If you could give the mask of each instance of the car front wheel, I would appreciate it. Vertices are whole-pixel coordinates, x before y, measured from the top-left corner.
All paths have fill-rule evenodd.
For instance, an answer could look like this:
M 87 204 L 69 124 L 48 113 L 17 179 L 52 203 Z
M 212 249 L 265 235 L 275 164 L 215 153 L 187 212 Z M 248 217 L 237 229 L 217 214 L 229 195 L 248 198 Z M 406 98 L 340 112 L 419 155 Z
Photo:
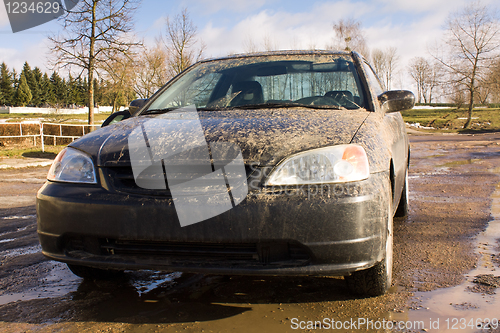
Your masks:
M 374 266 L 368 269 L 354 272 L 349 276 L 345 277 L 349 290 L 354 294 L 362 296 L 366 296 L 370 297 L 384 295 L 390 287 L 392 282 L 393 250 L 393 220 L 391 212 L 391 209 L 389 209 L 388 217 L 387 234 L 385 253 L 384 260 L 378 263 Z

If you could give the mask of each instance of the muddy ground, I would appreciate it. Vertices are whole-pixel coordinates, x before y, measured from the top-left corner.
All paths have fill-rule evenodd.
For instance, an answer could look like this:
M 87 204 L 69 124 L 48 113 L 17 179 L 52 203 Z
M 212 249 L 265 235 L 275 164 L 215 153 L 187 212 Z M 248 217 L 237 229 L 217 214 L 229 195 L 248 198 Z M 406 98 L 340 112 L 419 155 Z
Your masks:
M 48 167 L 0 170 L 0 332 L 42 332 L 64 331 L 73 332 L 227 332 L 283 332 L 312 330 L 315 321 L 321 321 L 324 330 L 328 330 L 328 323 L 345 332 L 368 331 L 434 331 L 473 332 L 496 327 L 493 317 L 500 318 L 500 299 L 496 296 L 500 291 L 500 228 L 494 226 L 500 215 L 500 134 L 411 136 L 410 197 L 411 206 L 408 218 L 395 220 L 394 285 L 386 296 L 361 299 L 352 297 L 347 291 L 342 278 L 322 277 L 264 277 L 212 276 L 144 271 L 127 273 L 123 278 L 109 282 L 83 280 L 75 276 L 62 264 L 46 260 L 41 254 L 36 233 L 35 193 L 43 183 Z

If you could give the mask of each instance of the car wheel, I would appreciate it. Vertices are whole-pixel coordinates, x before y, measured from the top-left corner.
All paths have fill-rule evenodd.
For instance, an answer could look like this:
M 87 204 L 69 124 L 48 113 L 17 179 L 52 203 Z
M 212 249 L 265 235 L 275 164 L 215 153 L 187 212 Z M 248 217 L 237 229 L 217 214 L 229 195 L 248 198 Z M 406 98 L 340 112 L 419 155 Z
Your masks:
M 397 209 L 395 213 L 395 217 L 405 217 L 408 215 L 409 205 L 408 184 L 408 171 L 406 170 L 404 187 L 401 194 L 401 198 Z
M 90 267 L 70 264 L 66 264 L 71 271 L 71 272 L 79 277 L 86 279 L 97 280 L 107 280 L 117 278 L 123 276 L 123 271 L 115 270 L 107 270 Z
M 385 294 L 390 287 L 392 282 L 393 250 L 393 220 L 390 208 L 389 210 L 388 217 L 386 247 L 384 260 L 378 263 L 374 266 L 368 269 L 354 272 L 349 276 L 345 277 L 349 290 L 354 294 L 364 296 L 379 296 Z

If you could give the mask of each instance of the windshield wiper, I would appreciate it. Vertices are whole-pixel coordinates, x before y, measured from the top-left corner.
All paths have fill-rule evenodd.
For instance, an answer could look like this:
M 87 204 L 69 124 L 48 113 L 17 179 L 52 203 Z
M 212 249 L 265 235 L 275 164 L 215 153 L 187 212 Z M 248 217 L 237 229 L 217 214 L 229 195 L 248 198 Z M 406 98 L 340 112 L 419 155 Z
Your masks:
M 250 104 L 234 106 L 216 107 L 202 107 L 195 109 L 198 111 L 228 111 L 237 109 L 241 109 L 245 110 L 250 109 L 281 108 L 294 107 L 299 107 L 317 109 L 342 109 L 343 107 L 335 105 L 315 105 L 305 104 L 294 102 L 272 102 L 270 103 L 266 103 Z M 163 114 L 175 110 L 179 108 L 164 108 L 162 109 L 151 109 L 144 111 L 141 115 Z
M 305 104 L 293 102 L 282 102 L 278 103 L 268 103 L 250 104 L 246 105 L 234 106 L 234 108 L 243 109 L 252 109 L 273 108 L 297 107 L 311 108 L 314 109 L 342 109 L 343 107 L 335 105 L 315 105 Z
M 141 113 L 141 115 L 157 114 L 161 114 L 169 112 L 174 110 L 178 108 L 164 108 L 162 109 L 149 109 Z

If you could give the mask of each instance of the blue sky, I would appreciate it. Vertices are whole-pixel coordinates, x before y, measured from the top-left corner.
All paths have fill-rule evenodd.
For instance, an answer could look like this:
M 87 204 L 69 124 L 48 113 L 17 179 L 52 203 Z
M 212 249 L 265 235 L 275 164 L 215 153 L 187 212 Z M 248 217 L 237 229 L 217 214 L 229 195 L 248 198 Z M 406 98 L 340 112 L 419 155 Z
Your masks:
M 264 39 L 278 49 L 325 48 L 333 39 L 335 35 L 332 28 L 333 23 L 342 18 L 353 18 L 361 23 L 369 49 L 379 48 L 396 47 L 400 58 L 400 68 L 403 72 L 409 60 L 415 56 L 428 56 L 427 48 L 442 39 L 445 20 L 450 13 L 473 1 L 471 0 L 344 0 L 338 1 L 290 0 L 143 0 L 135 16 L 136 33 L 148 43 L 152 43 L 162 30 L 166 16 L 173 17 L 184 8 L 188 9 L 191 19 L 197 27 L 199 36 L 206 46 L 205 55 L 210 57 L 223 56 L 229 53 L 240 53 L 246 51 L 245 46 L 251 41 L 260 48 L 264 47 Z M 0 62 L 5 61 L 10 68 L 14 67 L 19 71 L 26 60 L 32 67 L 37 66 L 44 71 L 51 70 L 47 65 L 49 56 L 47 34 L 56 33 L 62 29 L 56 22 L 50 22 L 23 32 L 12 34 L 4 6 L 0 4 Z M 495 4 L 495 0 L 482 0 L 483 4 Z

